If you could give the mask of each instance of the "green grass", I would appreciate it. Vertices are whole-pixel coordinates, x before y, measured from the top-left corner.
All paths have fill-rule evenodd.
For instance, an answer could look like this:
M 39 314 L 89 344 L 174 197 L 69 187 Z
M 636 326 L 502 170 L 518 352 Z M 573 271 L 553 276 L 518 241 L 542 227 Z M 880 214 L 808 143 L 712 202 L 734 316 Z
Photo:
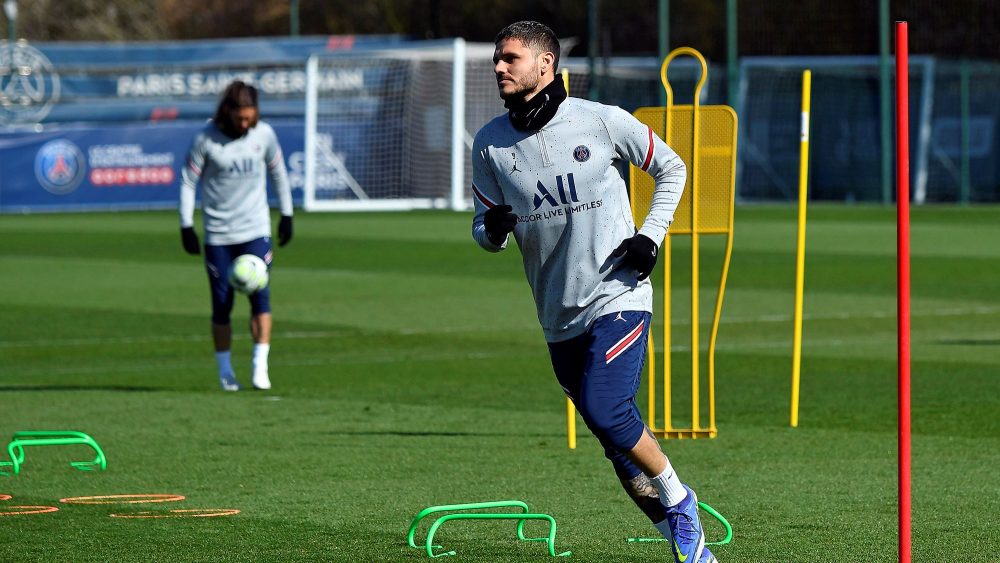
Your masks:
M 600 450 L 581 424 L 578 450 L 566 449 L 564 399 L 553 377 L 516 248 L 496 256 L 481 251 L 470 239 L 468 214 L 299 214 L 293 244 L 277 251 L 272 283 L 275 324 L 271 362 L 273 392 L 218 392 L 209 334 L 209 295 L 201 260 L 182 253 L 174 213 L 0 216 L 0 440 L 22 429 L 79 429 L 103 444 L 110 464 L 105 472 L 78 472 L 66 463 L 89 455 L 83 446 L 29 449 L 21 476 L 0 477 L 0 492 L 13 495 L 5 504 L 60 506 L 57 513 L 0 517 L 0 561 L 418 561 L 427 555 L 404 545 L 409 520 L 422 508 L 435 504 L 516 498 L 558 519 L 557 550 L 573 550 L 572 561 L 669 561 L 664 544 L 625 544 L 624 538 L 655 533 L 622 492 Z M 890 208 L 815 206 L 809 214 L 800 428 L 788 428 L 796 211 L 791 207 L 740 207 L 717 354 L 717 440 L 662 442 L 683 480 L 733 522 L 735 541 L 714 551 L 723 562 L 787 562 L 895 561 L 896 551 L 896 331 L 894 211 Z M 995 561 L 1000 549 L 1000 323 L 1000 228 L 995 207 L 921 208 L 913 209 L 913 560 Z M 543 545 L 514 541 L 510 522 L 451 522 L 437 536 L 462 561 L 536 561 L 548 559 Z M 674 374 L 689 370 L 689 244 L 674 241 Z M 59 504 L 65 496 L 176 492 L 187 500 L 167 505 L 97 506 Z M 700 314 L 705 344 L 723 247 L 719 239 L 704 239 Z M 173 508 L 238 508 L 239 516 L 126 521 L 108 517 L 112 512 Z M 251 344 L 246 334 L 247 306 L 240 301 L 234 314 L 236 368 L 246 382 Z

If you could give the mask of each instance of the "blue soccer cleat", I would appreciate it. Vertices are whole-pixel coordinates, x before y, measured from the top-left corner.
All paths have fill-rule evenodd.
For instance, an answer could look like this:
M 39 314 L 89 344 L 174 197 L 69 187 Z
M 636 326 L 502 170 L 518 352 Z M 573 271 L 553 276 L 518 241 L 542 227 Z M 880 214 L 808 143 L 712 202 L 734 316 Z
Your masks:
M 702 552 L 701 556 L 698 560 L 698 563 L 718 563 L 718 559 L 711 552 L 706 546 Z
M 677 505 L 666 509 L 672 540 L 672 552 L 677 563 L 700 563 L 704 561 L 715 561 L 714 557 L 704 547 L 705 539 L 703 529 L 699 518 L 697 498 L 694 492 L 688 486 L 683 485 L 688 495 Z M 705 560 L 702 555 L 707 552 L 710 558 Z
M 241 391 L 241 386 L 233 373 L 228 374 L 220 374 L 219 377 L 220 386 L 223 391 Z

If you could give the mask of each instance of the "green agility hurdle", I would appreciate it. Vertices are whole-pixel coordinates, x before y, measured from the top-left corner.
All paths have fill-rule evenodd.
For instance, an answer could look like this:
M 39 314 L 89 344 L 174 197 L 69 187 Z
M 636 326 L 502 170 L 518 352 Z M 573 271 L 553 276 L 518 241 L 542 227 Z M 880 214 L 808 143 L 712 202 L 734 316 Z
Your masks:
M 418 548 L 415 538 L 416 531 L 421 520 L 432 514 L 446 512 L 452 513 L 437 517 L 429 529 L 425 544 L 427 555 L 432 558 L 455 555 L 455 551 L 434 553 L 434 549 L 441 549 L 441 545 L 434 545 L 433 538 L 440 527 L 447 521 L 476 519 L 489 520 L 518 520 L 516 531 L 517 538 L 522 541 L 537 541 L 546 543 L 550 556 L 559 557 L 571 555 L 571 550 L 556 554 L 555 547 L 556 523 L 553 517 L 547 514 L 529 513 L 527 503 L 516 500 L 508 500 L 433 506 L 426 508 L 419 512 L 410 524 L 407 541 L 410 547 Z M 549 532 L 546 536 L 535 538 L 526 537 L 523 530 L 525 522 L 529 520 L 541 520 L 549 522 Z M 519 508 L 524 512 L 516 513 L 453 512 L 486 509 L 489 508 Z
M 69 465 L 79 470 L 88 471 L 96 469 L 105 470 L 107 465 L 105 454 L 97 442 L 88 435 L 82 432 L 74 431 L 56 430 L 54 431 L 16 431 L 7 447 L 8 454 L 11 461 L 0 461 L 0 468 L 11 466 L 13 471 L 9 472 L 0 469 L 0 474 L 9 475 L 17 475 L 20 471 L 20 466 L 24 463 L 26 447 L 32 446 L 83 445 L 91 447 L 95 451 L 96 457 L 91 461 L 72 461 Z

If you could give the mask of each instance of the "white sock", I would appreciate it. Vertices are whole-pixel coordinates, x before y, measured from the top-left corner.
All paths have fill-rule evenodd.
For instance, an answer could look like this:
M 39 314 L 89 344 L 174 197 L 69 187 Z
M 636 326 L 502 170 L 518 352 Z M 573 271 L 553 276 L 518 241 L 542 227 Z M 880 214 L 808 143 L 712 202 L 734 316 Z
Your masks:
M 270 346 L 265 343 L 258 343 L 253 345 L 253 354 L 252 365 L 254 374 L 262 373 L 266 374 L 268 371 L 268 358 Z
M 218 368 L 219 377 L 235 375 L 231 363 L 231 351 L 227 350 L 228 351 L 215 352 L 215 356 Z
M 654 526 L 661 534 L 665 538 L 669 540 L 672 539 L 672 533 L 670 529 L 669 522 L 669 518 L 657 523 L 655 523 Z
M 661 503 L 666 507 L 677 506 L 687 495 L 687 493 L 672 467 L 668 459 L 665 458 L 666 462 L 666 467 L 662 473 L 650 479 L 658 492 Z

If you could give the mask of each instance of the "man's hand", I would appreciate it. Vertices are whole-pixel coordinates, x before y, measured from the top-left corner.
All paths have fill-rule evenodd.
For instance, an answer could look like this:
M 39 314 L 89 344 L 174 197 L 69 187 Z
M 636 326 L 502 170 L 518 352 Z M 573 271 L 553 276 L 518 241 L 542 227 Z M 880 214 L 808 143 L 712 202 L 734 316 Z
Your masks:
M 182 227 L 181 230 L 182 246 L 186 252 L 192 255 L 198 255 L 201 251 L 198 237 L 193 227 Z
M 293 233 L 292 217 L 283 215 L 280 220 L 278 226 L 278 243 L 279 247 L 283 247 L 292 239 Z
M 502 245 L 506 239 L 507 235 L 512 231 L 517 223 L 517 215 L 512 212 L 512 206 L 508 205 L 498 205 L 487 210 L 484 214 L 484 224 L 487 236 L 492 243 L 498 246 Z
M 624 240 L 611 255 L 616 258 L 622 257 L 622 263 L 638 272 L 638 281 L 646 280 L 654 268 L 657 260 L 657 245 L 650 239 L 643 235 L 637 234 L 632 237 Z

